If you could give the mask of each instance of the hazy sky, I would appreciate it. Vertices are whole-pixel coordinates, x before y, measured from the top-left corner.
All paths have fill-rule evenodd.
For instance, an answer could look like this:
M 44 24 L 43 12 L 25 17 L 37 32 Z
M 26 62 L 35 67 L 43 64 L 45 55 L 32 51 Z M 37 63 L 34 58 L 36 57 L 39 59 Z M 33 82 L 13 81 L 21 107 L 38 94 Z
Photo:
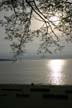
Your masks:
M 13 56 L 12 55 L 12 51 L 9 45 L 11 43 L 9 41 L 4 39 L 4 38 L 6 35 L 4 29 L 5 28 L 0 26 L 0 58 L 9 57 Z M 28 43 L 26 47 L 27 51 L 27 53 L 23 56 L 26 58 L 36 58 L 37 57 L 38 59 L 38 55 L 36 54 L 37 52 L 37 50 L 39 46 L 39 39 L 36 38 L 33 42 Z M 50 55 L 49 53 L 47 56 L 47 58 L 54 58 L 58 57 L 56 58 L 60 57 L 58 58 L 68 57 L 72 57 L 72 44 L 67 44 L 65 48 L 64 47 L 63 51 L 56 53 Z M 33 19 L 31 28 L 33 29 L 37 29 L 43 24 L 41 22 L 34 20 Z M 9 14 L 8 13 L 2 12 L 0 12 L 0 19 L 2 19 L 5 14 Z

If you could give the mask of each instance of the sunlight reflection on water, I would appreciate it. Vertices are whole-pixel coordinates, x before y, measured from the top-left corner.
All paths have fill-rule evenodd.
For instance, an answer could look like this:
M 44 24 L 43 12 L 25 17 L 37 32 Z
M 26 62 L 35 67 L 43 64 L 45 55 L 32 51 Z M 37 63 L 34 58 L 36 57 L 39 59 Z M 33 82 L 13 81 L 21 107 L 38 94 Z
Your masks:
M 28 60 L 18 61 L 14 63 L 11 63 L 11 61 L 7 62 L 0 62 L 0 83 L 10 83 L 14 84 L 12 83 L 19 84 L 32 84 L 30 83 L 39 84 L 43 84 L 47 85 L 45 84 L 52 85 L 72 85 L 72 59 L 50 59 L 46 60 Z
M 63 84 L 63 75 L 64 77 L 62 70 L 63 72 L 64 67 L 66 63 L 66 61 L 64 60 L 52 60 L 48 61 L 48 66 L 50 73 L 49 77 L 50 75 L 49 80 L 49 82 L 52 84 L 56 84 L 57 85 L 61 84 L 61 81 Z

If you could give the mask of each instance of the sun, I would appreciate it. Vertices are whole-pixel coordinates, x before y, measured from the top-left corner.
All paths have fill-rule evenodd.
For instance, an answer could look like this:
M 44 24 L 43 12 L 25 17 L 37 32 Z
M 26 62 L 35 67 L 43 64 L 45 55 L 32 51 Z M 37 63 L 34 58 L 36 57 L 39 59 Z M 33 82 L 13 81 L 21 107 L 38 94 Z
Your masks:
M 59 15 L 57 14 L 55 15 L 50 17 L 49 20 L 50 21 L 54 23 L 52 24 L 58 25 L 60 21 Z

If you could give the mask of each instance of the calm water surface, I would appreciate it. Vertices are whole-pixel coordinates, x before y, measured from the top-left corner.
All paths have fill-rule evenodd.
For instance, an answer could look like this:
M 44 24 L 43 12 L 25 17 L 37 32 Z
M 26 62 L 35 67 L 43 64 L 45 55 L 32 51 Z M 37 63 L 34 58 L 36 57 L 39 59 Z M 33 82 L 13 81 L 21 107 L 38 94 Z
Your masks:
M 8 61 L 10 62 L 0 62 L 0 83 L 10 83 L 25 84 L 29 84 L 33 83 L 38 84 L 36 83 L 40 84 L 44 84 L 59 85 L 72 85 L 72 59 L 51 59 L 47 60 L 26 60 L 14 62 Z

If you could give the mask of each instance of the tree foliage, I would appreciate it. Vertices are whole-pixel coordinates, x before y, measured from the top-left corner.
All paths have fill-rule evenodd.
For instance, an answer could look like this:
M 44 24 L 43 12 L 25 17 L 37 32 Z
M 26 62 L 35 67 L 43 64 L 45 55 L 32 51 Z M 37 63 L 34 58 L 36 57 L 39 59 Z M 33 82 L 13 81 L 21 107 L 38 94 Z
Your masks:
M 5 27 L 5 31 L 7 35 L 8 36 L 4 38 L 7 39 L 11 41 L 11 43 L 10 45 L 12 49 L 15 53 L 17 55 L 21 54 L 21 53 L 25 52 L 25 47 L 28 42 L 32 41 L 35 36 L 41 39 L 40 47 L 38 51 L 38 53 L 42 53 L 43 54 L 47 53 L 47 52 L 51 54 L 52 53 L 55 51 L 60 50 L 64 47 L 64 44 L 62 44 L 62 40 L 64 42 L 72 42 L 72 3 L 70 1 L 66 0 L 2 0 L 0 3 L 0 11 L 8 11 L 9 13 L 12 12 L 12 14 L 8 16 L 9 15 L 4 16 L 4 19 L 0 20 L 0 24 Z M 31 23 L 32 19 L 36 13 L 37 17 L 38 15 L 37 19 L 35 15 L 35 19 L 41 21 L 43 24 L 39 29 L 35 30 L 31 30 Z M 55 16 L 56 16 L 59 18 L 55 21 L 49 20 Z M 58 24 L 56 24 L 56 23 L 58 19 Z M 54 49 L 51 48 L 54 47 Z M 56 33 L 57 32 L 59 33 Z

